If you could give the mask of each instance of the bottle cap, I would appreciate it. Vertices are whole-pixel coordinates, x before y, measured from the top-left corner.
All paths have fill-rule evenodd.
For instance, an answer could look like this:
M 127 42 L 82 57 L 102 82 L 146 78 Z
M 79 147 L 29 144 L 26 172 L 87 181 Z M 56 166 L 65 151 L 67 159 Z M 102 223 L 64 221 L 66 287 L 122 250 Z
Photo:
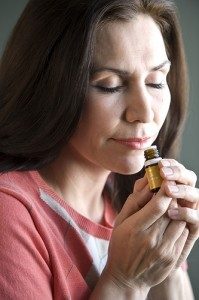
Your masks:
M 159 157 L 159 153 L 156 145 L 153 145 L 148 148 L 146 150 L 145 148 L 144 155 L 146 159 L 147 160 Z

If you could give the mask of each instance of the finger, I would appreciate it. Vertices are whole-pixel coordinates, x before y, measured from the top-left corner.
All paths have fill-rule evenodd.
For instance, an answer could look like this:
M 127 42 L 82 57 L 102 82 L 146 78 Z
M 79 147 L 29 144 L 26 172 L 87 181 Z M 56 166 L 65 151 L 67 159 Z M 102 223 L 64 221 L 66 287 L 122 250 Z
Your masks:
M 172 263 L 173 267 L 174 268 L 175 268 L 183 251 L 185 245 L 188 237 L 189 232 L 187 228 L 186 227 L 182 230 L 177 232 L 179 233 L 179 235 L 175 235 L 175 237 L 172 235 L 170 235 L 168 239 L 164 238 L 161 243 L 159 247 L 158 256 L 163 258 L 163 262 L 165 262 L 169 264 L 170 266 Z
M 168 196 L 173 197 L 180 199 L 179 204 L 182 206 L 187 206 L 188 204 L 188 203 L 185 202 L 189 202 L 189 205 L 190 208 L 195 208 L 196 210 L 199 205 L 199 189 L 196 188 L 191 186 L 180 184 L 172 184 L 171 185 L 169 181 L 165 183 L 165 190 Z M 184 200 L 186 201 L 181 201 Z
M 175 245 L 174 245 L 176 250 L 175 250 L 177 258 L 177 263 L 176 267 L 180 265 L 183 262 L 178 261 L 179 258 L 183 252 L 183 250 L 186 244 L 186 242 L 188 238 L 189 234 L 189 230 L 185 227 L 181 234 L 175 243 Z M 183 258 L 184 261 L 187 257 L 188 256 L 184 257 Z
M 191 235 L 190 237 L 190 232 L 189 232 L 187 237 L 186 242 L 183 248 L 183 250 L 179 259 L 176 265 L 176 267 L 182 266 L 180 265 L 186 260 L 192 249 L 197 239 L 197 236 L 196 236 Z
M 136 222 L 137 226 L 141 228 L 141 230 L 145 230 L 148 228 L 153 224 L 161 217 L 166 213 L 172 200 L 172 198 L 167 196 L 165 192 L 165 186 L 164 182 L 163 182 L 160 189 L 157 194 L 155 194 L 147 204 L 136 213 Z M 134 215 L 131 220 L 128 221 L 133 223 L 135 222 L 135 220 Z
M 198 225 L 199 227 L 199 211 L 194 209 L 183 207 L 179 207 L 174 209 L 169 209 L 168 211 L 168 215 L 171 219 L 175 220 L 179 220 L 184 221 L 191 224 Z
M 163 241 L 167 241 L 169 243 L 170 247 L 173 247 L 175 243 L 179 238 L 182 234 L 186 226 L 186 222 L 182 221 L 180 221 L 172 220 L 167 227 L 164 233 L 163 237 Z
M 153 195 L 153 194 L 150 190 L 148 185 L 144 185 L 146 186 L 139 192 L 135 192 L 129 195 L 121 211 L 117 217 L 116 219 L 115 226 L 119 225 L 120 224 L 126 219 L 130 216 L 133 215 L 141 209 L 142 209 L 144 205 L 150 201 Z
M 134 192 L 140 192 L 148 183 L 148 179 L 147 181 L 146 173 L 143 178 L 137 180 L 134 185 Z
M 162 240 L 163 234 L 164 236 L 165 231 L 168 226 L 170 222 L 175 222 L 168 217 L 169 216 L 165 214 L 160 218 L 145 231 L 150 237 L 153 244 L 156 245 L 159 243 L 158 241 Z
M 183 165 L 176 161 L 172 159 L 163 159 L 159 162 L 160 172 L 160 173 L 163 178 L 164 179 L 169 180 L 173 180 L 186 185 L 195 186 L 197 180 L 197 176 L 196 175 L 193 171 L 186 169 Z
M 171 190 L 173 186 L 176 186 L 176 182 L 174 181 L 165 181 L 164 179 L 165 190 L 166 194 L 170 197 L 172 197 L 172 200 L 169 206 L 169 208 L 177 208 L 178 206 L 177 199 L 175 194 L 171 194 L 169 190 L 168 192 L 168 190 L 171 185 Z

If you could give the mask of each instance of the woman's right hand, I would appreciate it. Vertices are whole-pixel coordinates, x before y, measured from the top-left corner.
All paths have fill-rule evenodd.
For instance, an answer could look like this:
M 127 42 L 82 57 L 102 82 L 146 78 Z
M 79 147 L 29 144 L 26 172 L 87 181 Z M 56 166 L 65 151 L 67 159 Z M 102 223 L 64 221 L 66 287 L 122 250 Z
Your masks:
M 123 208 L 117 217 L 110 243 L 108 259 L 106 267 L 104 271 L 114 282 L 118 286 L 131 288 L 140 290 L 149 288 L 163 281 L 171 272 L 179 258 L 185 244 L 188 234 L 188 230 L 184 221 L 171 221 L 166 212 L 172 204 L 172 198 L 167 196 L 165 190 L 169 183 L 168 181 L 164 181 L 158 193 L 154 195 L 149 191 L 146 178 L 144 177 L 136 182 L 133 193 L 128 198 Z

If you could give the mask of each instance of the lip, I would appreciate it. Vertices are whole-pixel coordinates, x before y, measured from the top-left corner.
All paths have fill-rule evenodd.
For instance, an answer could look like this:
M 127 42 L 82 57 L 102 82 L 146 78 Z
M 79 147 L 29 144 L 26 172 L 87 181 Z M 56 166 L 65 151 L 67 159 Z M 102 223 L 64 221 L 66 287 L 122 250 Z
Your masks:
M 133 150 L 143 150 L 151 145 L 151 137 L 132 137 L 134 138 L 122 139 L 112 139 L 116 142 L 127 147 L 132 149 Z

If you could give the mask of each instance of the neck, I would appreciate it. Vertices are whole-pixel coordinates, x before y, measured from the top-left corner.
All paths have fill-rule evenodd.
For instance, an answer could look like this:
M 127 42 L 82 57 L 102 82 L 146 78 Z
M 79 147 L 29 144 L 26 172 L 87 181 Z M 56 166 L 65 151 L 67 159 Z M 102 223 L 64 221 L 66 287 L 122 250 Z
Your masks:
M 107 178 L 110 173 L 109 171 L 101 169 L 95 165 L 89 162 L 78 154 L 68 148 L 67 147 L 67 151 L 63 151 L 55 161 L 49 165 L 40 170 L 40 173 L 43 178 L 57 193 L 61 197 L 72 207 L 81 214 L 95 222 L 99 223 L 102 219 L 104 210 L 104 203 L 102 195 Z

